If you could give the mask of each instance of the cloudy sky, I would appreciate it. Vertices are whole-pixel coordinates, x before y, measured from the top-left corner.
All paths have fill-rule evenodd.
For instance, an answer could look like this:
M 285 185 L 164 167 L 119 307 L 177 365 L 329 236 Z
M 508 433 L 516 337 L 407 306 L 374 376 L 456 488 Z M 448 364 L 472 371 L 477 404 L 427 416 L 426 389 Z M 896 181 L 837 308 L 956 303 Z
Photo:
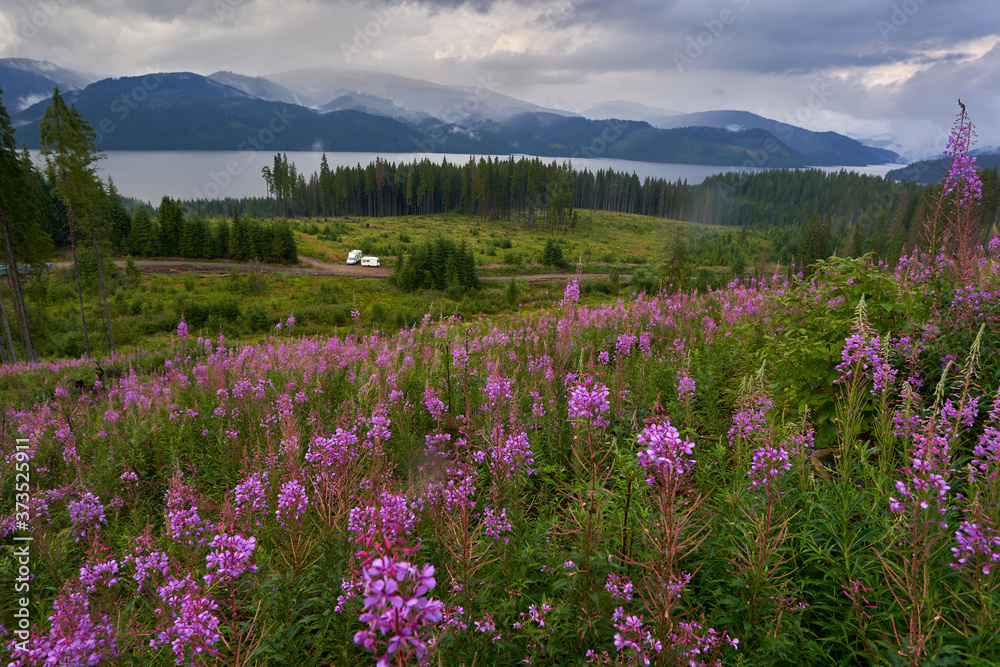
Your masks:
M 742 109 L 815 130 L 833 130 L 868 140 L 892 141 L 910 157 L 921 157 L 942 150 L 961 97 L 977 126 L 981 146 L 1000 146 L 1000 7 L 997 0 L 551 0 L 393 0 L 385 2 L 350 0 L 0 0 L 0 57 L 47 59 L 61 66 L 100 75 L 123 75 L 184 70 L 207 74 L 224 69 L 254 76 L 307 67 L 372 70 L 457 85 L 475 85 L 480 76 L 490 76 L 501 92 L 539 104 L 578 111 L 608 100 L 626 100 L 683 112 L 717 109 Z

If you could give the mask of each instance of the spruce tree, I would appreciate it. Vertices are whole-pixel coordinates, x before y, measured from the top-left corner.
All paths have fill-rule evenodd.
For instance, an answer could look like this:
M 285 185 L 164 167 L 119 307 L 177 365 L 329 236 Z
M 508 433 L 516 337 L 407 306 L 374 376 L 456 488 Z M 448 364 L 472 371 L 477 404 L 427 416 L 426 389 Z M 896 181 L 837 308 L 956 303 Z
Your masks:
M 100 198 L 104 197 L 100 182 L 96 177 L 94 163 L 103 156 L 97 146 L 96 133 L 73 106 L 67 106 L 57 87 L 40 125 L 40 153 L 46 157 L 49 178 L 65 211 L 72 249 L 86 353 L 90 358 L 90 349 L 78 260 L 76 232 L 79 224 L 85 234 L 89 230 L 95 255 L 100 296 L 103 307 L 110 351 L 114 353 L 114 340 L 104 287 L 103 272 L 96 232 L 97 222 L 94 215 L 98 212 Z
M 169 196 L 164 196 L 159 209 L 160 239 L 161 253 L 165 256 L 176 256 L 180 254 L 180 237 L 183 224 L 183 211 L 179 201 L 172 200 Z
M 138 206 L 132 217 L 128 243 L 131 252 L 136 255 L 150 257 L 158 254 L 159 246 L 158 236 L 148 209 L 144 206 Z
M 0 90 L 0 242 L 0 262 L 8 266 L 7 277 L 26 359 L 33 362 L 37 359 L 31 335 L 28 316 L 23 294 L 20 275 L 16 269 L 19 260 L 25 260 L 29 263 L 41 260 L 52 248 L 51 238 L 41 227 L 32 186 L 33 170 L 30 161 L 21 158 L 17 153 L 11 120 L 2 102 L 2 90 Z M 0 317 L 4 331 L 4 339 L 9 350 L 6 356 L 11 361 L 17 361 L 5 311 L 0 296 Z

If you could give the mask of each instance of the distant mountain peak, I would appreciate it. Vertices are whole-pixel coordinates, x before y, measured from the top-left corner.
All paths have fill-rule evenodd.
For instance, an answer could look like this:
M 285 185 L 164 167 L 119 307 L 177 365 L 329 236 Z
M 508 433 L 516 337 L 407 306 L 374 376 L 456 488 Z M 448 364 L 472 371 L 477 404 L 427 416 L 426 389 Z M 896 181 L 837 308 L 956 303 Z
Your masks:
M 41 61 L 24 58 L 2 58 L 0 62 L 0 82 L 4 95 L 4 104 L 13 112 L 19 111 L 50 97 L 53 90 L 57 86 L 66 91 L 80 90 L 93 81 L 94 77 L 78 72 L 66 69 L 48 61 Z

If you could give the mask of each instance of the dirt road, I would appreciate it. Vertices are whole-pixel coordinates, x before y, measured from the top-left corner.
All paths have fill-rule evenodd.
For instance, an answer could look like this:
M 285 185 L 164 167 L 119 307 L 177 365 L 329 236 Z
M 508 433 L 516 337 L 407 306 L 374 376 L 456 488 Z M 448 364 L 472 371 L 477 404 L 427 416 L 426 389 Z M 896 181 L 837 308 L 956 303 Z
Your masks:
M 260 271 L 302 275 L 331 276 L 343 276 L 363 278 L 385 278 L 392 274 L 393 269 L 388 267 L 365 267 L 327 262 L 313 258 L 300 255 L 298 260 L 307 266 L 260 265 Z M 246 274 L 249 270 L 250 264 L 234 262 L 218 262 L 174 259 L 154 260 L 137 259 L 133 261 L 141 272 L 147 274 L 171 274 L 190 273 L 227 275 L 234 271 Z M 532 283 L 572 279 L 574 273 L 539 273 L 514 276 L 517 281 Z M 578 277 L 589 280 L 607 277 L 607 274 L 585 273 Z M 510 276 L 485 276 L 479 276 L 484 280 L 509 280 Z M 70 268 L 71 262 L 57 262 L 55 268 Z M 125 260 L 114 260 L 121 269 L 125 266 Z

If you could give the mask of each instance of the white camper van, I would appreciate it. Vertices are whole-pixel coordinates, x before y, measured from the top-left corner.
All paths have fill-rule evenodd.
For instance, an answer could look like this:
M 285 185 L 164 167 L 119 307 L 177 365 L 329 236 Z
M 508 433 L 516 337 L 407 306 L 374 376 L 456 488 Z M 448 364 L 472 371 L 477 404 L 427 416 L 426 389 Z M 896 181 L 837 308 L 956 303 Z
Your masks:
M 360 262 L 362 266 L 376 267 L 380 266 L 378 257 L 370 256 L 366 256 L 361 258 Z
M 362 257 L 362 252 L 360 249 L 356 249 L 349 252 L 346 263 L 350 265 L 358 264 Z

